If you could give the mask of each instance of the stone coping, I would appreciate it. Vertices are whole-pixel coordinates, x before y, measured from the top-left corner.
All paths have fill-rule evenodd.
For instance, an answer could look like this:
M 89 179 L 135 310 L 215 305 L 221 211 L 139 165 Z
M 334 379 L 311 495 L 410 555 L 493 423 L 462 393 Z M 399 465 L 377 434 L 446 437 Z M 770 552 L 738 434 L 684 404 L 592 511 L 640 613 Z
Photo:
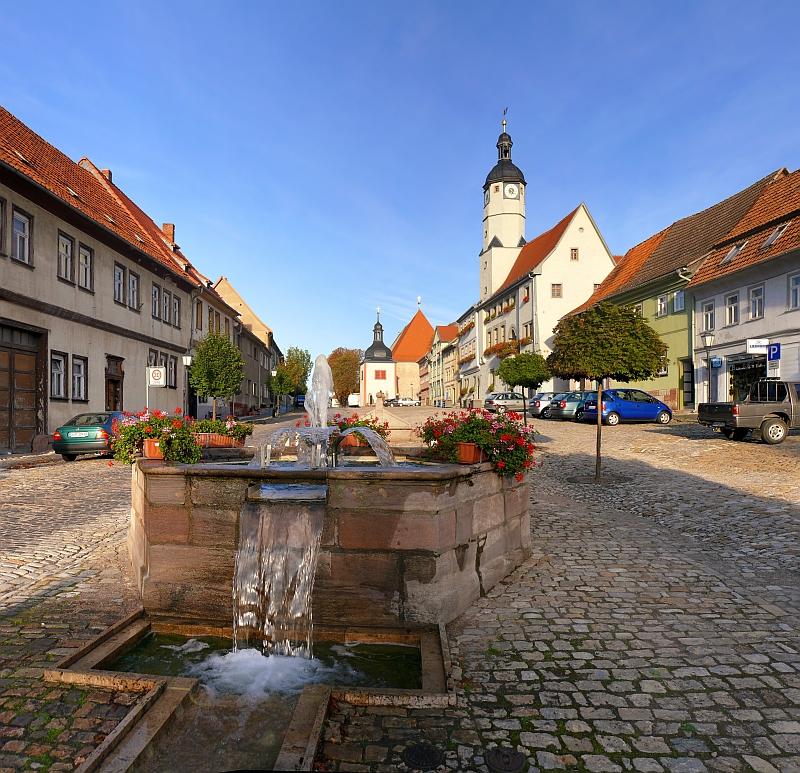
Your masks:
M 162 475 L 200 477 L 224 477 L 249 479 L 302 480 L 324 481 L 329 479 L 336 480 L 359 480 L 370 479 L 400 481 L 441 481 L 467 478 L 477 472 L 492 471 L 492 464 L 488 462 L 472 465 L 444 464 L 420 464 L 420 468 L 412 470 L 406 468 L 374 467 L 351 469 L 341 467 L 318 470 L 271 466 L 265 468 L 211 463 L 191 465 L 187 464 L 167 463 L 157 460 L 138 460 L 137 465 L 149 475 Z

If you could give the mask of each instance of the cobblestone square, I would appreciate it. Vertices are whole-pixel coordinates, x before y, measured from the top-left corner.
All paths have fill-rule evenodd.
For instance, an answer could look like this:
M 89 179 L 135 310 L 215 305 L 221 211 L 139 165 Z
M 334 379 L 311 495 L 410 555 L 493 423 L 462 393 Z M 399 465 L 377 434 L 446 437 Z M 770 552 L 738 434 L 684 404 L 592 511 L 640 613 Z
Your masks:
M 687 421 L 664 427 L 627 425 L 604 430 L 606 485 L 584 482 L 592 469 L 593 427 L 539 420 L 539 460 L 531 486 L 533 557 L 447 628 L 459 691 L 459 705 L 449 710 L 333 707 L 316 762 L 320 770 L 403 770 L 400 754 L 408 742 L 427 739 L 445 752 L 447 769 L 485 771 L 484 751 L 492 745 L 512 746 L 526 753 L 532 770 L 568 769 L 596 771 L 799 771 L 800 759 L 800 438 L 793 436 L 779 447 L 729 441 Z M 129 470 L 100 458 L 6 470 L 0 477 L 0 769 L 72 770 L 115 728 L 132 696 L 100 690 L 75 690 L 43 683 L 40 672 L 138 605 L 127 576 L 124 537 L 129 505 Z

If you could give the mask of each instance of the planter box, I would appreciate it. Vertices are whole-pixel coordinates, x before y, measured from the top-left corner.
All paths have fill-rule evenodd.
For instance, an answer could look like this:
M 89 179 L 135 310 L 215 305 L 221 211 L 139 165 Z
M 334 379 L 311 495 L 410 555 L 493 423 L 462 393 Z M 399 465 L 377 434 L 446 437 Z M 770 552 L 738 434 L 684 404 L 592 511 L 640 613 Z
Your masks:
M 145 458 L 152 459 L 164 459 L 163 453 L 160 447 L 160 443 L 159 439 L 147 438 L 143 440 L 143 454 Z
M 201 448 L 227 448 L 242 447 L 245 443 L 231 436 L 217 433 L 195 433 L 196 441 Z
M 457 450 L 457 461 L 461 464 L 476 464 L 487 460 L 484 453 L 476 443 L 460 442 L 456 444 Z

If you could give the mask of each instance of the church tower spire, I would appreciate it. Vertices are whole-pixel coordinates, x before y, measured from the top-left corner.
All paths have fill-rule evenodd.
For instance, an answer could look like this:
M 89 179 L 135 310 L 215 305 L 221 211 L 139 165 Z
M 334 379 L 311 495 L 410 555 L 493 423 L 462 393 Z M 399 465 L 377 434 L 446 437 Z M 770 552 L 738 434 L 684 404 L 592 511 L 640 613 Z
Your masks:
M 526 182 L 523 173 L 512 161 L 512 137 L 507 131 L 506 108 L 501 124 L 502 130 L 497 140 L 498 160 L 487 176 L 484 185 L 483 244 L 480 256 L 480 279 L 479 296 L 482 301 L 492 294 L 506 278 L 520 249 L 525 243 L 525 220 L 526 216 L 525 197 Z

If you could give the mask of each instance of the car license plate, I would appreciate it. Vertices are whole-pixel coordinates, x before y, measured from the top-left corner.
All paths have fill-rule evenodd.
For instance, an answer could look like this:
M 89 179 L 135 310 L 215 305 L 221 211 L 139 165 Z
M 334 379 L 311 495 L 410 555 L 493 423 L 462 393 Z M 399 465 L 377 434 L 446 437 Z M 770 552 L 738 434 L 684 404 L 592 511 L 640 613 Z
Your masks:
M 70 432 L 69 435 L 71 437 L 88 437 L 89 433 L 84 431 L 79 431 L 77 432 Z
M 716 421 L 718 422 L 713 422 L 712 425 L 714 427 L 721 428 L 726 426 L 725 422 L 724 422 Z

